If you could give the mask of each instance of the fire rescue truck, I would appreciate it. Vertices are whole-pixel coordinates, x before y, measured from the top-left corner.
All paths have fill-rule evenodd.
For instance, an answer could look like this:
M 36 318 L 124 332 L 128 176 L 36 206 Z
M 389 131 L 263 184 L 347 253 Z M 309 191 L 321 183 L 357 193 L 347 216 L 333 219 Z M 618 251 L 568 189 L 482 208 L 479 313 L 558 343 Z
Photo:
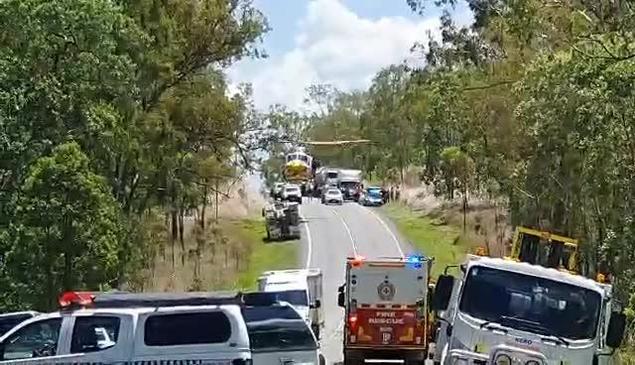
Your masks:
M 339 288 L 338 305 L 345 309 L 345 320 L 343 342 L 344 365 L 363 364 L 365 360 L 402 360 L 406 364 L 420 364 L 425 360 L 430 339 L 428 308 L 428 282 L 432 260 L 421 256 L 412 256 L 405 258 L 386 258 L 367 260 L 361 257 L 349 258 L 346 264 L 345 284 Z
M 465 263 L 460 266 L 460 274 L 458 278 L 445 274 L 438 278 L 430 306 L 437 312 L 438 329 L 436 339 L 435 364 L 450 364 L 541 365 L 614 364 L 613 352 L 621 343 L 625 326 L 625 315 L 617 310 L 611 287 L 601 276 L 594 280 L 579 275 L 577 262 L 578 242 L 570 238 L 535 229 L 520 227 L 516 232 L 511 256 L 503 259 L 469 254 Z

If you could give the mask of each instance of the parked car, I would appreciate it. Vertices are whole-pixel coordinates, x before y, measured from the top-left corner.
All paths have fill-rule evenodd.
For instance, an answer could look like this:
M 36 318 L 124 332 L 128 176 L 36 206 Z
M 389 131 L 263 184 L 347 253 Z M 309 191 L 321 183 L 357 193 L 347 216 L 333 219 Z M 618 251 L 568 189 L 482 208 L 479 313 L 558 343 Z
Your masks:
M 364 190 L 361 195 L 358 202 L 362 205 L 367 206 L 380 206 L 384 204 L 384 200 L 382 194 L 382 189 L 379 187 L 369 187 Z
M 287 201 L 294 201 L 300 204 L 302 203 L 302 193 L 301 188 L 297 185 L 291 184 L 289 184 L 284 187 L 284 189 L 282 193 L 282 200 Z
M 343 202 L 344 198 L 342 193 L 339 189 L 335 188 L 331 188 L 327 190 L 322 198 L 322 203 L 324 204 L 328 204 L 333 203 L 341 205 Z

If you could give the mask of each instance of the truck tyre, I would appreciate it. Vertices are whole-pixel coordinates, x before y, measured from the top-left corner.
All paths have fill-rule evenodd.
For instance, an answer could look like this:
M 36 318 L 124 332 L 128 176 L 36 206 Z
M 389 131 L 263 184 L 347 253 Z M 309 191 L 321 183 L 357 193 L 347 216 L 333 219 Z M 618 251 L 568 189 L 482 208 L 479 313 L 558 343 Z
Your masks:
M 321 353 L 319 356 L 319 365 L 326 365 L 326 361 L 324 356 Z
M 267 228 L 266 233 L 266 240 L 267 242 L 271 241 L 271 237 L 270 232 Z

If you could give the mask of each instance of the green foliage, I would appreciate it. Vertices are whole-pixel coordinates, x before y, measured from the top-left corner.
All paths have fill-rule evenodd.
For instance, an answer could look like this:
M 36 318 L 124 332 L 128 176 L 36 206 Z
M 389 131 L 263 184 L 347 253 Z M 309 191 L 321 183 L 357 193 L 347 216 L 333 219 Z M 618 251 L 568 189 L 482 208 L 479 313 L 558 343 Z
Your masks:
M 263 55 L 256 45 L 268 28 L 264 16 L 247 1 L 207 0 L 202 1 L 98 0 L 9 0 L 0 2 L 0 20 L 4 26 L 0 41 L 0 240 L 1 254 L 0 285 L 4 294 L 0 307 L 49 307 L 61 288 L 94 289 L 125 284 L 154 252 L 156 243 L 145 225 L 154 224 L 148 217 L 164 211 L 172 232 L 171 241 L 183 241 L 185 212 L 190 208 L 202 211 L 200 225 L 204 227 L 208 195 L 236 178 L 255 161 L 254 151 L 262 146 L 261 119 L 253 110 L 250 88 L 246 87 L 229 96 L 222 69 L 242 57 Z
M 6 257 L 10 275 L 13 280 L 12 286 L 20 303 L 31 305 L 39 309 L 51 309 L 56 301 L 56 295 L 64 290 L 73 289 L 96 290 L 115 283 L 117 270 L 119 242 L 122 237 L 119 208 L 112 196 L 103 178 L 90 171 L 88 158 L 75 143 L 67 143 L 54 148 L 52 156 L 39 158 L 30 168 L 19 196 L 15 213 L 15 225 L 11 227 L 14 242 Z

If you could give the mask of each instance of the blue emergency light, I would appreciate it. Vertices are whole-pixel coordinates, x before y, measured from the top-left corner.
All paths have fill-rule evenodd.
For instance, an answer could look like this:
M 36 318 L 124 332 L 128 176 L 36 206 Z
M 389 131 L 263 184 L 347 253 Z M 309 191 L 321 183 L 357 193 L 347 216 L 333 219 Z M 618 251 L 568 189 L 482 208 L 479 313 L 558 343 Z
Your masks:
M 426 258 L 422 255 L 416 254 L 412 254 L 407 256 L 406 256 L 405 260 L 408 265 L 416 269 L 421 269 Z

